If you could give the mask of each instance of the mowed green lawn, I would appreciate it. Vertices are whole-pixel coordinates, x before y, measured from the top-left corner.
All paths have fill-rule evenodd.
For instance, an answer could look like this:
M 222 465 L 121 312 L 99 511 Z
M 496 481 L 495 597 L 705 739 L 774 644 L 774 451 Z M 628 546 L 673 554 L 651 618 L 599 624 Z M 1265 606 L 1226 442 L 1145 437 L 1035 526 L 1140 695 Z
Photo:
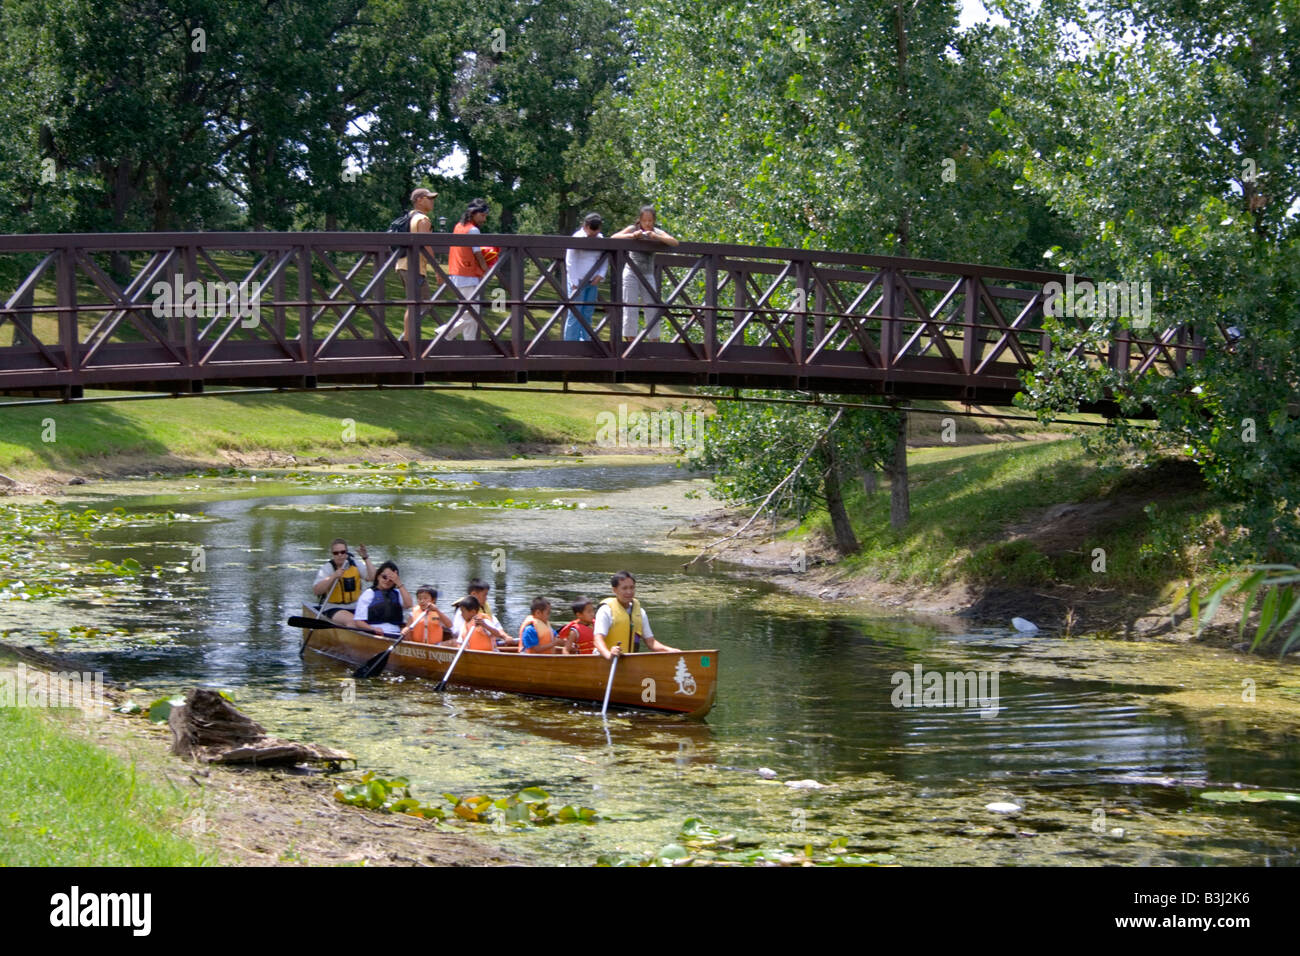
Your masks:
M 617 414 L 620 402 L 631 410 L 673 407 L 681 402 L 670 399 L 647 400 L 636 393 L 591 396 L 560 392 L 440 391 L 430 389 L 229 395 L 212 394 L 189 398 L 81 404 L 56 404 L 6 408 L 0 404 L 0 469 L 17 472 L 41 469 L 73 470 L 112 465 L 111 458 L 158 459 L 162 465 L 219 461 L 222 452 L 276 452 L 308 457 L 361 457 L 374 448 L 403 447 L 460 458 L 503 453 L 519 443 L 571 443 L 588 446 L 596 441 L 598 416 L 603 412 Z
M 0 705 L 0 866 L 191 866 L 210 862 L 200 850 L 176 834 L 188 810 L 181 795 L 149 779 L 133 763 L 101 749 L 63 723 L 90 719 L 69 712 Z

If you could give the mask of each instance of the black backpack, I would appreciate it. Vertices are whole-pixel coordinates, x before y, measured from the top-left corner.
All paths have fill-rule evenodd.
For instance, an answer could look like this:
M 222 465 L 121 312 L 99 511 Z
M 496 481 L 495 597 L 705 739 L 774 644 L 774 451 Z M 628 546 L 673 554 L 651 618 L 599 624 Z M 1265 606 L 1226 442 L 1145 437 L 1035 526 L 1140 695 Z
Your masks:
M 411 210 L 396 219 L 391 223 L 386 231 L 390 233 L 408 233 L 410 230 L 410 223 L 415 211 Z M 395 245 L 390 247 L 390 253 L 395 253 L 403 250 L 406 247 Z

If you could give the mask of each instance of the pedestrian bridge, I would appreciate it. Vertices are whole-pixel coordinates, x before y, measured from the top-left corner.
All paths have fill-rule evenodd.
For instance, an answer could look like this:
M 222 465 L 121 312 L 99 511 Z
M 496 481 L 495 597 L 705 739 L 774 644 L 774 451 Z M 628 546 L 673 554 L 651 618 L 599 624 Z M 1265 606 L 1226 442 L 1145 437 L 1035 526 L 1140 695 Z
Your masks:
M 606 239 L 505 235 L 241 232 L 29 235 L 0 235 L 0 392 L 79 398 L 87 388 L 193 393 L 211 385 L 306 388 L 335 383 L 418 385 L 436 381 L 614 383 L 747 387 L 1009 405 L 1037 355 L 1060 347 L 1043 327 L 1049 284 L 1068 282 L 1062 274 L 852 253 L 697 243 L 674 246 Z M 1158 320 L 1147 330 L 1112 321 L 1110 338 L 1071 347 L 1077 361 L 1143 375 L 1170 375 L 1203 355 L 1207 344 L 1188 325 L 1170 326 Z M 562 340 L 569 302 L 563 261 L 570 247 L 596 251 L 605 270 L 587 341 Z M 475 289 L 458 289 L 447 279 L 447 249 L 472 242 L 499 247 L 500 255 Z M 642 323 L 631 339 L 621 334 L 622 276 L 625 266 L 662 316 L 663 340 Z M 411 249 L 428 264 L 426 283 L 393 267 Z M 629 262 L 630 250 L 657 251 L 651 275 Z M 1083 408 L 1113 413 L 1113 404 L 1100 400 Z M 469 332 L 469 340 L 448 335 L 449 326 Z M 1057 319 L 1084 329 L 1089 319 Z

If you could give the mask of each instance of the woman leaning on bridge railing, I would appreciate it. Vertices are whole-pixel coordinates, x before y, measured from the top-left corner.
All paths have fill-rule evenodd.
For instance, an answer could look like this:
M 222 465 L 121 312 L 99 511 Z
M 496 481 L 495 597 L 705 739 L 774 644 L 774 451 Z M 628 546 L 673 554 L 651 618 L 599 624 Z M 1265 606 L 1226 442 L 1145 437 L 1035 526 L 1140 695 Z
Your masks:
M 644 305 L 647 336 L 657 328 L 657 339 L 663 341 L 663 329 L 659 322 L 661 310 L 647 305 L 658 291 L 654 268 L 654 253 L 631 249 L 628 254 L 629 264 L 625 266 L 622 277 L 623 317 L 623 338 L 630 340 L 637 336 L 639 312 Z M 641 208 L 636 222 L 611 235 L 611 239 L 636 239 L 658 242 L 670 247 L 679 245 L 679 240 L 657 226 L 655 208 L 649 204 Z M 633 266 L 644 276 L 644 280 L 634 271 Z

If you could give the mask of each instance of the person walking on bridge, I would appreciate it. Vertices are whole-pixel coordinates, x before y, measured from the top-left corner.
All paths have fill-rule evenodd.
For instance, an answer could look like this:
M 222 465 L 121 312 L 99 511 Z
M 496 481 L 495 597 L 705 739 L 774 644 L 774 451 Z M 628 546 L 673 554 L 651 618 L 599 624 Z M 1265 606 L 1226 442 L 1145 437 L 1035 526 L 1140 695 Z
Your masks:
M 458 299 L 471 297 L 489 268 L 484 248 L 480 246 L 452 246 L 449 251 L 449 276 L 456 289 Z M 446 330 L 445 338 L 450 339 L 460 334 L 465 341 L 478 338 L 478 317 L 480 310 L 475 306 L 464 305 L 458 307 L 453 319 L 436 331 L 439 336 Z M 478 235 L 487 218 L 488 204 L 485 199 L 477 198 L 469 203 L 465 213 L 452 230 L 456 235 Z
M 659 340 L 663 341 L 663 328 L 659 320 L 662 309 L 648 305 L 658 295 L 658 284 L 654 268 L 655 253 L 638 250 L 628 250 L 629 263 L 624 267 L 622 278 L 623 320 L 623 338 L 631 342 L 637 336 L 640 306 L 645 305 L 646 337 L 653 332 Z M 641 206 L 636 222 L 611 235 L 611 239 L 632 239 L 659 243 L 670 247 L 679 245 L 679 240 L 657 226 L 656 211 L 652 205 Z
M 408 232 L 413 233 L 422 233 L 426 234 L 431 232 L 431 217 L 437 193 L 425 188 L 417 188 L 411 194 L 412 209 L 408 214 Z M 422 301 L 426 296 L 426 277 L 428 260 L 422 247 L 417 246 L 412 248 L 412 254 L 417 257 L 418 276 L 416 280 L 416 291 L 415 298 Z M 407 288 L 407 271 L 409 267 L 408 256 L 403 256 L 396 261 L 395 268 L 402 283 L 403 299 Z M 411 328 L 419 313 L 418 305 L 410 305 L 405 312 L 406 327 Z

